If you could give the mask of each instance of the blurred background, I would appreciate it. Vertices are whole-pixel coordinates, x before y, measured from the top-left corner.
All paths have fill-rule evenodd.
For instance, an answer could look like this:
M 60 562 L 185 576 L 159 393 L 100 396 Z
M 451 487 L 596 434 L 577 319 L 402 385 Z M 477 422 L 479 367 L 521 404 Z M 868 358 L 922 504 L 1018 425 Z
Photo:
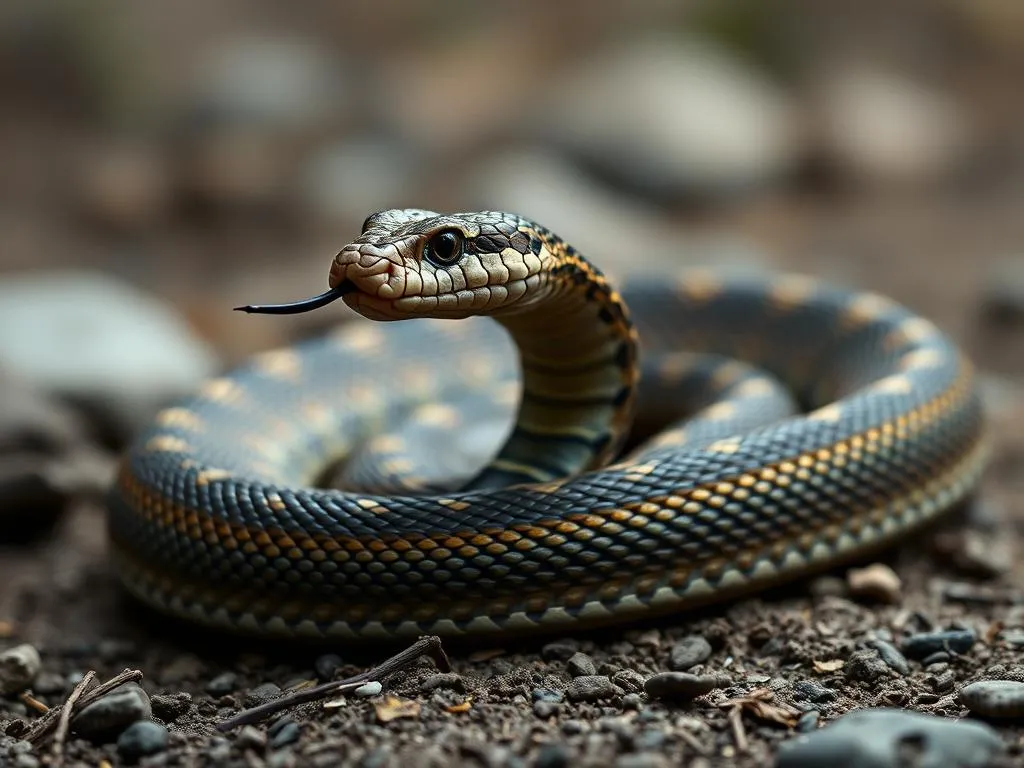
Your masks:
M 161 402 L 251 353 L 310 333 L 325 318 L 258 318 L 231 311 L 236 304 L 288 300 L 322 291 L 330 259 L 375 209 L 410 206 L 446 211 L 499 207 L 535 217 L 613 273 L 706 264 L 753 269 L 792 269 L 887 293 L 934 318 L 969 347 L 986 368 L 1014 376 L 1024 371 L 1024 99 L 1024 4 L 1010 0 L 689 0 L 473 2 L 462 0 L 279 3 L 268 0 L 141 3 L 124 0 L 3 0 L 0 17 L 0 365 L 32 387 L 91 407 L 114 445 L 138 428 Z

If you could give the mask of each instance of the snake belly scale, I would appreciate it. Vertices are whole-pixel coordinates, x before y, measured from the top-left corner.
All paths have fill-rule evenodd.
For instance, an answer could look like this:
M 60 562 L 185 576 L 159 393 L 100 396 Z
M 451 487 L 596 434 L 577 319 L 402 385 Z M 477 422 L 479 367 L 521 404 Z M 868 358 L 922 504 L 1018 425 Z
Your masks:
M 125 453 L 111 497 L 108 521 L 114 561 L 126 590 L 162 611 L 206 625 L 267 636 L 353 639 L 562 631 L 677 612 L 754 591 L 850 560 L 912 532 L 971 492 L 986 460 L 983 420 L 971 364 L 935 325 L 877 294 L 849 292 L 798 276 L 727 277 L 703 271 L 626 282 L 618 293 L 603 274 L 554 234 L 531 220 L 500 211 L 444 215 L 422 210 L 392 210 L 369 216 L 359 236 L 334 257 L 327 294 L 295 307 L 305 309 L 339 298 L 362 316 L 329 335 L 257 356 L 250 364 L 205 384 L 195 396 L 160 413 Z M 436 400 L 497 387 L 518 372 L 522 388 L 507 441 L 456 489 L 422 491 L 398 459 L 383 473 L 398 479 L 392 492 L 322 487 L 323 468 L 361 443 L 396 446 L 380 432 L 416 408 L 430 410 Z M 803 411 L 752 426 L 743 420 L 763 386 L 735 386 L 703 416 L 710 433 L 677 422 L 622 454 L 641 392 L 640 362 L 657 349 L 681 349 L 746 360 L 786 382 Z

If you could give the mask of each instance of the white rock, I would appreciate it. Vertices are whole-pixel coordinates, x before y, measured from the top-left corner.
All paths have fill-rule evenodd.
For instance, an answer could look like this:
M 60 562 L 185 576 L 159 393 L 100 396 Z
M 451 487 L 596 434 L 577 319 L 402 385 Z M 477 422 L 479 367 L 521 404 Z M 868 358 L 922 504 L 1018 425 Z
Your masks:
M 557 144 L 567 147 L 616 175 L 641 187 L 671 193 L 692 192 L 717 194 L 748 190 L 774 180 L 791 170 L 804 146 L 801 126 L 788 96 L 723 51 L 701 43 L 652 38 L 601 53 L 596 61 L 585 61 L 581 69 L 553 82 L 547 103 L 548 131 Z
M 347 84 L 329 52 L 304 40 L 285 37 L 255 36 L 235 39 L 218 46 L 202 62 L 197 86 L 191 97 L 195 107 L 216 118 L 234 118 L 281 130 L 304 130 L 317 127 L 340 112 L 347 96 Z
M 833 156 L 838 166 L 852 178 L 862 182 L 878 182 L 886 184 L 924 183 L 955 170 L 963 164 L 972 148 L 971 127 L 964 111 L 946 95 L 894 73 L 880 71 L 867 65 L 851 65 L 825 75 L 820 86 L 821 123 L 827 152 Z
M 214 372 L 219 363 L 212 349 L 193 334 L 181 317 L 155 297 L 98 273 L 68 271 L 8 276 L 0 284 L 0 364 L 44 391 L 82 402 L 110 421 L 112 427 L 129 433 L 143 424 L 162 404 L 192 391 L 201 380 Z

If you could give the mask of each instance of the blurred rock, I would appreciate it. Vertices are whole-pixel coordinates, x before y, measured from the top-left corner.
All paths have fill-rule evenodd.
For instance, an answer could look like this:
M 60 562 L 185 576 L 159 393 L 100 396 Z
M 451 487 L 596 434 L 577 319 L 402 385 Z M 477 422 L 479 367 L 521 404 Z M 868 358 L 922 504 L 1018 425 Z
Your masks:
M 205 62 L 189 106 L 189 116 L 203 125 L 244 125 L 280 133 L 304 133 L 318 130 L 344 109 L 348 89 L 343 73 L 328 51 L 306 40 L 281 37 L 243 37 L 221 44 Z
M 76 179 L 75 201 L 84 218 L 90 223 L 106 229 L 122 232 L 135 232 L 159 221 L 166 211 L 171 189 L 171 180 L 165 159 L 155 147 L 126 143 L 112 143 L 106 146 L 90 147 L 85 150 Z
M 850 66 L 825 75 L 820 86 L 821 125 L 826 154 L 844 174 L 858 182 L 888 184 L 916 184 L 929 182 L 962 167 L 972 149 L 970 120 L 962 108 L 946 95 L 893 73 L 876 71 L 866 66 Z
M 192 333 L 181 318 L 158 299 L 98 273 L 68 271 L 11 276 L 0 282 L 0 363 L 34 387 L 84 406 L 105 434 L 124 438 L 145 423 L 159 407 L 193 390 L 202 379 L 212 374 L 219 364 L 212 350 Z
M 602 52 L 599 60 L 584 62 L 581 69 L 555 81 L 548 96 L 543 130 L 557 143 L 623 185 L 643 192 L 670 197 L 689 196 L 716 198 L 749 191 L 776 181 L 792 170 L 803 148 L 800 124 L 788 96 L 726 53 L 708 44 L 662 40 L 654 38 Z
M 526 215 L 553 230 L 613 277 L 654 272 L 669 272 L 697 264 L 714 264 L 717 268 L 758 269 L 765 255 L 752 244 L 731 236 L 716 236 L 698 239 L 687 235 L 635 199 L 618 194 L 591 178 L 558 155 L 530 149 L 519 149 L 488 159 L 470 173 L 460 198 L 478 208 L 491 207 Z
M 381 209 L 421 206 L 423 200 L 416 197 L 416 180 L 421 169 L 418 159 L 410 149 L 400 143 L 372 137 L 347 139 L 327 145 L 312 154 L 306 162 L 301 181 L 301 193 L 307 207 L 316 220 L 331 228 L 358 227 L 368 215 Z
M 995 326 L 1001 326 L 1019 329 L 1024 326 L 1024 254 L 1014 258 L 1008 258 L 992 269 L 986 279 L 981 309 L 985 320 Z
M 62 403 L 33 390 L 23 381 L 9 374 L 0 373 L 0 521 L 1 539 L 9 541 L 18 536 L 34 533 L 53 522 L 71 499 L 81 496 L 99 497 L 106 492 L 113 475 L 113 458 L 93 444 L 79 415 Z

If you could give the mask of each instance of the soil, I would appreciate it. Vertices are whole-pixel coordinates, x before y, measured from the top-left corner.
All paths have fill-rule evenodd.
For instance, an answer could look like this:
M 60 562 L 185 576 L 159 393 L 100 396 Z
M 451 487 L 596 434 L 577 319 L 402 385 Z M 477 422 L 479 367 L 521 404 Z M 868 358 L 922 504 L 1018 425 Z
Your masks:
M 981 364 L 992 418 L 993 462 L 973 503 L 949 517 L 942 529 L 884 554 L 903 585 L 890 605 L 851 595 L 843 570 L 783 589 L 649 625 L 497 645 L 444 644 L 456 677 L 442 677 L 426 658 L 392 677 L 382 695 L 306 704 L 246 728 L 220 733 L 217 724 L 262 700 L 269 682 L 283 690 L 363 672 L 402 647 L 331 647 L 271 646 L 201 632 L 155 615 L 127 598 L 112 579 L 100 503 L 77 500 L 52 524 L 4 548 L 0 564 L 0 616 L 6 646 L 29 641 L 43 654 L 42 676 L 67 682 L 34 698 L 49 707 L 63 703 L 76 676 L 91 670 L 103 681 L 128 668 L 142 671 L 141 686 L 155 698 L 155 717 L 170 729 L 170 746 L 146 764 L 275 766 L 352 764 L 369 766 L 516 765 L 767 765 L 780 742 L 795 736 L 794 724 L 812 728 L 860 707 L 896 706 L 958 719 L 967 715 L 955 692 L 970 681 L 994 677 L 1024 680 L 1019 628 L 1024 627 L 1024 565 L 1017 553 L 1024 522 L 1024 407 L 1021 347 L 1024 328 L 987 312 L 986 275 L 1002 251 L 985 246 L 969 259 L 970 243 L 1019 240 L 1019 209 L 1005 199 L 971 203 L 962 197 L 955 201 L 878 202 L 823 208 L 799 199 L 735 222 L 750 233 L 773 233 L 782 266 L 820 273 L 842 269 L 863 276 L 863 285 L 894 295 L 950 330 Z M 927 668 L 911 659 L 909 674 L 863 662 L 870 637 L 901 639 L 917 631 L 969 627 L 979 638 L 973 649 Z M 691 634 L 703 636 L 713 649 L 709 658 L 691 671 L 724 676 L 725 687 L 687 701 L 655 700 L 642 694 L 643 679 L 669 669 L 673 646 Z M 72 734 L 64 753 L 67 764 L 121 765 L 112 740 L 91 741 Z M 998 764 L 1013 765 L 1024 757 L 1024 727 L 1013 721 L 995 723 L 1009 750 Z M 0 729 L 17 736 L 35 719 L 15 697 L 0 712 Z M 611 678 L 607 681 L 571 680 L 583 672 Z M 918 253 L 915 259 L 889 259 L 886 251 Z M 786 226 L 800 212 L 800 227 Z

